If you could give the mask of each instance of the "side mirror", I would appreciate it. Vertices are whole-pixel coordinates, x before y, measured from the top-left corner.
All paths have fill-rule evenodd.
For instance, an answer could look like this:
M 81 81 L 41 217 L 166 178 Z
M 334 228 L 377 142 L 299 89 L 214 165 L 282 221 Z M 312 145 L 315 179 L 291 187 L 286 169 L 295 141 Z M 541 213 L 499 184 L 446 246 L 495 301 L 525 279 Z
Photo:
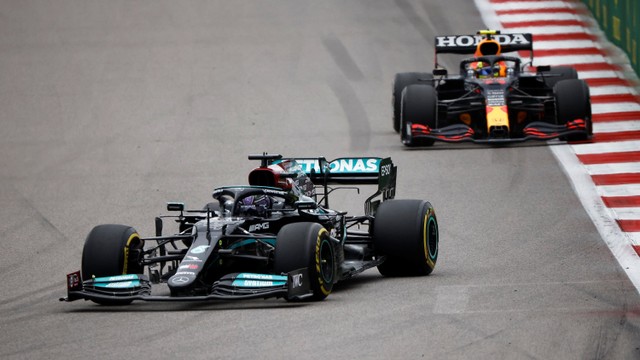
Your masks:
M 432 73 L 433 73 L 434 76 L 446 76 L 448 73 L 447 69 L 443 68 L 435 68 Z
M 168 202 L 167 205 L 167 210 L 170 211 L 180 211 L 180 212 L 184 211 L 185 206 L 184 203 L 178 202 Z

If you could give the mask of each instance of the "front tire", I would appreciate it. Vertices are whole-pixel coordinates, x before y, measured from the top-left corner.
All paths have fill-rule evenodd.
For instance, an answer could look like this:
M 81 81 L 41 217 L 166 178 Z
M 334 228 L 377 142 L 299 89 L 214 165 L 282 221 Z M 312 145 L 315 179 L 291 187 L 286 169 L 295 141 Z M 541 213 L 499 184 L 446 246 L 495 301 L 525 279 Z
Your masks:
M 274 270 L 275 274 L 286 273 L 302 268 L 307 268 L 312 294 L 311 300 L 323 300 L 330 294 L 337 279 L 337 271 L 335 250 L 329 237 L 329 233 L 322 225 L 315 223 L 301 222 L 286 225 L 280 230 L 277 236 L 274 263 Z
M 414 139 L 411 133 L 410 124 L 419 124 L 427 126 L 432 129 L 437 128 L 437 93 L 434 87 L 430 85 L 417 84 L 408 86 L 403 90 L 401 109 L 401 137 L 403 144 L 410 147 L 417 146 L 432 146 L 436 140 L 430 139 Z
M 393 117 L 393 127 L 395 132 L 399 132 L 401 128 L 401 108 L 402 92 L 408 85 L 423 83 L 432 85 L 433 75 L 428 73 L 410 72 L 407 73 L 399 73 L 395 75 L 392 93 Z
M 94 277 L 102 277 L 127 274 L 139 274 L 143 273 L 143 267 L 138 260 L 139 255 L 144 245 L 143 241 L 140 237 L 135 229 L 129 226 L 113 224 L 95 226 L 86 238 L 83 250 L 81 270 L 83 279 L 87 280 Z M 93 300 L 94 302 L 105 305 L 123 305 L 131 303 L 131 300 Z
M 373 229 L 373 235 L 376 252 L 379 256 L 386 256 L 386 260 L 378 266 L 379 272 L 385 276 L 422 276 L 429 275 L 434 269 L 438 258 L 439 244 L 439 232 L 435 210 L 429 202 L 420 200 L 388 200 L 381 203 L 376 212 Z
M 584 80 L 576 79 L 559 81 L 553 88 L 556 101 L 556 113 L 557 121 L 566 123 L 578 119 L 582 119 L 586 122 L 587 134 L 568 135 L 565 139 L 569 141 L 581 141 L 586 140 L 591 137 L 592 133 L 591 105 L 589 88 Z

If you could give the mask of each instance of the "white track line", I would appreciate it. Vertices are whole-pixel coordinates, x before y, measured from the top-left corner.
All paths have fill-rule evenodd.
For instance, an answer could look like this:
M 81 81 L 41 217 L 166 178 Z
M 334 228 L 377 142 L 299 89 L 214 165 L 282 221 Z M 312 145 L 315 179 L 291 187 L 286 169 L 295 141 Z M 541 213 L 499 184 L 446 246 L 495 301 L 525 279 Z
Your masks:
M 605 196 L 609 197 L 616 196 L 640 196 L 640 184 L 631 184 L 629 185 L 612 185 L 598 186 L 596 187 L 597 193 L 601 196 Z
M 575 48 L 599 48 L 599 44 L 591 40 L 557 40 L 555 41 L 534 41 L 533 47 L 535 51 L 536 50 L 566 49 Z
M 543 33 L 546 34 L 557 34 L 580 33 L 590 33 L 587 29 L 581 26 L 574 25 L 572 26 L 554 26 L 535 26 L 515 27 L 509 28 L 504 31 L 506 33 L 540 33 L 541 28 L 544 28 Z
M 572 4 L 567 3 L 562 1 L 539 1 L 534 0 L 530 1 L 526 1 L 507 3 L 500 3 L 500 10 L 532 10 L 536 9 L 559 8 L 573 8 Z M 488 5 L 491 6 L 491 4 Z
M 597 87 L 590 87 L 590 93 L 592 96 L 597 95 L 602 95 L 623 94 L 632 94 L 633 90 L 629 87 L 625 86 L 599 86 Z
M 578 71 L 579 78 L 584 79 L 609 78 L 619 78 L 618 74 L 614 71 L 610 70 L 600 70 L 598 71 Z
M 636 220 L 640 219 L 640 208 L 636 207 L 626 207 L 624 208 L 612 208 L 613 213 L 615 218 L 621 220 Z
M 635 140 L 635 141 L 610 142 L 604 143 L 600 143 L 578 144 L 572 146 L 572 147 L 576 154 L 580 155 L 589 154 L 597 154 L 615 152 L 625 152 L 636 151 L 640 150 L 640 141 Z
M 534 60 L 534 64 L 557 65 L 589 64 L 600 63 L 607 63 L 606 59 L 601 55 L 561 55 L 557 56 L 535 56 Z
M 601 114 L 615 112 L 631 112 L 640 111 L 640 104 L 636 102 L 635 103 L 629 102 L 615 102 L 617 103 L 599 104 L 592 104 L 592 114 Z
M 640 245 L 640 232 L 628 232 L 624 234 L 626 235 L 626 236 L 629 240 L 629 241 L 633 243 L 633 244 Z
M 585 166 L 579 161 L 574 152 L 583 153 L 595 153 L 625 151 L 637 151 L 640 147 L 640 141 L 627 141 L 620 143 L 606 143 L 604 148 L 596 144 L 550 146 L 550 149 L 571 181 L 574 190 L 604 241 L 638 291 L 640 292 L 640 259 L 633 245 L 640 245 L 640 232 L 636 233 L 623 232 L 613 217 L 612 210 L 604 205 L 601 196 L 617 196 L 640 195 L 640 185 L 610 186 L 600 186 L 597 190 L 587 170 L 595 172 L 616 171 L 614 173 L 636 171 L 640 169 L 640 164 L 634 163 L 625 165 L 615 164 Z M 551 1 L 522 1 L 501 3 L 494 6 L 489 0 L 474 0 L 488 28 L 503 29 L 495 10 L 523 10 L 532 11 L 545 8 L 575 8 L 584 9 L 585 5 L 579 2 Z M 533 27 L 511 27 L 504 32 L 524 32 L 554 34 L 579 33 L 602 34 L 597 24 L 590 16 L 583 19 L 594 27 L 594 31 L 577 26 L 545 26 L 543 30 Z M 606 59 L 596 61 L 592 58 L 586 61 L 573 58 L 558 57 L 549 59 L 537 59 L 533 64 L 556 65 L 567 65 L 587 63 L 607 63 Z M 618 78 L 617 73 L 610 71 L 599 71 L 595 72 L 580 72 L 580 78 Z M 596 107 L 595 112 L 611 112 L 611 106 Z M 610 94 L 614 90 L 608 87 L 598 94 Z M 606 130 L 618 125 L 606 125 L 600 128 Z M 565 48 L 574 48 L 570 44 Z M 586 43 L 574 46 L 586 46 Z M 637 126 L 628 121 L 630 126 Z M 507 19 L 504 14 L 501 19 Z
M 640 130 L 640 119 L 636 121 L 605 122 L 601 123 L 593 123 L 593 129 L 594 133 L 612 133 L 626 131 L 633 131 Z
M 640 162 L 631 162 L 629 163 L 619 163 L 605 164 L 585 165 L 585 168 L 588 173 L 592 175 L 618 174 L 625 173 L 640 173 Z
M 579 20 L 582 18 L 578 15 L 569 13 L 529 13 L 527 14 L 511 14 L 499 15 L 498 17 L 501 22 L 511 23 L 516 22 L 538 21 L 541 20 Z

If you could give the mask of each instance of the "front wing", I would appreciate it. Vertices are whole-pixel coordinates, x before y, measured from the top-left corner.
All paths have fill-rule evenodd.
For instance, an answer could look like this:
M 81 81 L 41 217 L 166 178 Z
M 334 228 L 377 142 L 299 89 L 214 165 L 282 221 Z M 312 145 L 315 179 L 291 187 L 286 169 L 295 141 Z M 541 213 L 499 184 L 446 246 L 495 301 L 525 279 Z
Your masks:
M 422 124 L 411 124 L 409 129 L 403 131 L 410 131 L 412 139 L 430 139 L 449 143 L 462 142 L 485 143 L 509 143 L 522 142 L 532 140 L 537 140 L 544 141 L 572 135 L 582 135 L 591 136 L 588 129 L 586 120 L 581 119 L 577 119 L 562 125 L 556 125 L 543 122 L 532 122 L 523 129 L 523 136 L 519 137 L 498 136 L 494 137 L 490 136 L 482 138 L 478 138 L 472 128 L 463 124 L 458 124 L 447 126 L 442 128 L 434 129 Z
M 312 295 L 309 285 L 307 268 L 302 268 L 282 275 L 247 273 L 234 273 L 223 276 L 211 286 L 209 294 L 194 296 L 174 296 L 168 295 L 160 296 L 151 294 L 151 283 L 146 275 L 138 274 L 131 274 L 97 278 L 82 281 L 80 271 L 75 272 L 67 275 L 67 296 L 59 299 L 60 301 L 93 300 L 98 302 L 125 303 L 135 300 L 150 301 L 196 301 L 219 300 L 235 300 L 260 298 L 283 297 L 290 300 L 300 300 Z

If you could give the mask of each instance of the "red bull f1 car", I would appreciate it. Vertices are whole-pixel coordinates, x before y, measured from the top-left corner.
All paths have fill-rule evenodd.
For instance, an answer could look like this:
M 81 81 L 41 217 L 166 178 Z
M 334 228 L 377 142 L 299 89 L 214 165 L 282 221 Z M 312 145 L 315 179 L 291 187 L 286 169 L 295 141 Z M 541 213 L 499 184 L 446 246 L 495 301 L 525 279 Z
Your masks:
M 589 139 L 592 135 L 591 103 L 588 85 L 578 77 L 575 69 L 571 67 L 530 66 L 533 61 L 533 44 L 532 35 L 527 33 L 503 34 L 494 30 L 484 30 L 475 35 L 436 36 L 435 41 L 435 68 L 432 73 L 397 73 L 393 85 L 393 129 L 400 133 L 403 144 L 407 146 L 431 146 L 436 141 L 452 142 L 501 143 L 555 139 L 577 141 Z M 472 54 L 474 56 L 461 61 L 458 75 L 448 75 L 448 70 L 438 65 L 438 54 Z M 502 54 L 520 51 L 529 52 L 530 56 L 528 60 Z
M 389 158 L 341 158 L 331 161 L 321 158 L 284 158 L 278 154 L 249 155 L 249 160 L 259 160 L 262 164 L 249 173 L 249 184 L 221 187 L 213 191 L 213 201 L 202 209 L 186 210 L 183 203 L 168 203 L 167 208 L 172 214 L 155 218 L 155 236 L 143 237 L 131 226 L 109 224 L 96 226 L 87 236 L 84 245 L 80 270 L 67 275 L 67 295 L 61 301 L 87 300 L 106 305 L 124 305 L 136 300 L 153 301 L 182 301 L 281 297 L 291 301 L 324 299 L 331 293 L 335 283 L 352 277 L 374 266 L 385 276 L 422 276 L 432 273 L 437 260 L 439 239 L 438 225 L 434 209 L 429 202 L 421 200 L 395 200 L 397 168 Z M 364 214 L 355 216 L 330 208 L 329 195 L 336 191 L 354 190 L 354 185 L 368 185 L 375 187 L 375 192 L 364 201 Z M 163 234 L 164 224 L 169 218 L 177 229 L 171 234 Z

